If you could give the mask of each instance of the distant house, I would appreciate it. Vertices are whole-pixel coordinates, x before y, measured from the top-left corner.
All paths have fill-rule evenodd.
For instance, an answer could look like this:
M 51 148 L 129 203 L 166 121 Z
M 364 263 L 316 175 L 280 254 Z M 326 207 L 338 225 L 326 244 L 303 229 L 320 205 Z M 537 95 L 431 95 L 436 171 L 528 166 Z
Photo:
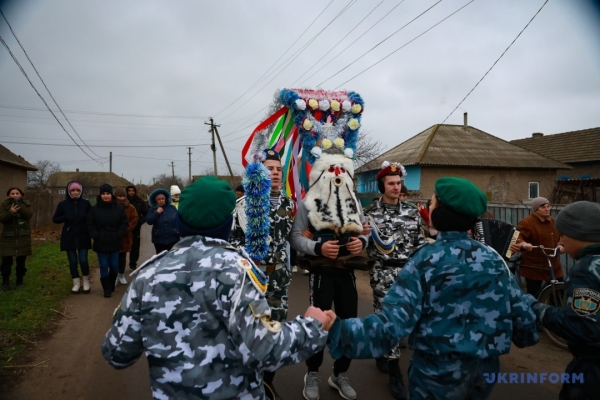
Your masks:
M 36 167 L 28 162 L 20 156 L 13 153 L 4 146 L 0 145 L 0 182 L 2 183 L 2 187 L 0 193 L 4 193 L 9 188 L 15 186 L 21 188 L 21 190 L 26 190 L 27 182 L 27 171 L 37 171 Z
M 559 171 L 553 195 L 556 202 L 567 203 L 576 200 L 600 201 L 600 127 L 588 129 L 548 135 L 541 133 L 535 133 L 529 138 L 514 140 L 511 143 L 528 150 L 564 163 L 572 167 L 570 171 Z
M 405 184 L 412 197 L 428 198 L 432 195 L 435 181 L 443 176 L 456 176 L 469 179 L 485 192 L 489 201 L 499 203 L 527 203 L 536 196 L 551 196 L 558 170 L 570 170 L 570 166 L 524 149 L 478 129 L 467 125 L 465 120 L 465 125 L 456 125 L 440 124 L 434 125 L 383 154 L 367 164 L 357 169 L 357 191 L 364 197 L 371 197 L 378 192 L 375 177 L 383 161 L 394 161 L 402 163 L 407 171 Z
M 117 175 L 113 172 L 80 172 L 78 168 L 75 172 L 57 172 L 51 175 L 48 180 L 48 191 L 52 194 L 54 199 L 63 199 L 66 193 L 66 187 L 69 182 L 74 180 L 80 182 L 83 186 L 84 190 L 83 197 L 89 200 L 94 204 L 101 185 L 108 183 L 114 188 L 121 187 L 126 187 L 133 184 L 126 179 Z

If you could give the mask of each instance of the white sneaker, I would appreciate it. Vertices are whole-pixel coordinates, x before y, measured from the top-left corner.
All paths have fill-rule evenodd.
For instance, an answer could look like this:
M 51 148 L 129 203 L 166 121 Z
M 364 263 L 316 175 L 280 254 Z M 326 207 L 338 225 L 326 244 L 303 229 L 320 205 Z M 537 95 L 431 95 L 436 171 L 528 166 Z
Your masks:
M 295 264 L 292 268 L 292 272 L 298 272 L 298 268 Z
M 71 293 L 75 294 L 79 293 L 80 289 L 80 278 L 74 278 L 73 281 L 73 286 L 71 290 Z
M 304 276 L 305 275 L 309 275 L 309 270 L 305 269 L 303 271 Z
M 90 285 L 89 276 L 83 276 L 83 292 L 85 293 L 89 293 L 91 289 Z
M 118 283 L 123 285 L 127 285 L 128 283 L 124 276 L 124 274 L 118 274 L 117 281 Z
M 319 380 L 317 372 L 308 372 L 304 378 L 304 382 L 303 397 L 307 400 L 319 400 L 319 388 L 318 384 Z

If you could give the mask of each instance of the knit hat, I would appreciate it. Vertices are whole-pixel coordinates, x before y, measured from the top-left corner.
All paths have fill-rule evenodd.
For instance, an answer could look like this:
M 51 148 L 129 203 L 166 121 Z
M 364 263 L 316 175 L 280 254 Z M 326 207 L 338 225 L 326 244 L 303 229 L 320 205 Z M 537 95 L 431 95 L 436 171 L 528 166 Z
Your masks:
M 208 229 L 220 226 L 232 216 L 232 212 L 235 207 L 236 201 L 236 197 L 234 192 L 229 183 L 212 176 L 206 176 L 185 187 L 181 193 L 178 210 L 181 220 L 186 224 L 193 228 L 200 229 Z
M 77 198 L 81 197 L 82 193 L 82 185 L 74 180 L 67 185 L 67 192 L 70 198 L 71 196 L 72 198 L 71 193 L 70 195 L 71 190 L 78 189 L 80 192 L 79 196 Z
M 172 185 L 170 189 L 170 193 L 172 196 L 177 194 L 181 194 L 181 192 L 180 188 L 176 185 Z
M 434 190 L 437 200 L 445 205 L 450 209 L 465 216 L 477 218 L 487 210 L 487 199 L 484 193 L 474 184 L 470 181 L 466 179 L 455 177 L 440 178 L 436 181 Z
M 114 196 L 117 197 L 124 196 L 122 197 L 127 197 L 127 194 L 125 189 L 121 187 L 119 187 L 114 190 Z
M 589 242 L 600 242 L 600 204 L 587 201 L 581 201 L 570 204 L 560 211 L 556 219 L 555 224 L 556 229 L 561 233 L 574 239 Z
M 238 185 L 235 190 L 236 192 L 240 191 L 239 192 L 245 193 L 245 191 L 243 185 Z
M 535 197 L 531 202 L 531 208 L 532 212 L 536 211 L 540 206 L 551 203 L 549 201 L 549 200 L 543 197 Z
M 111 185 L 107 184 L 104 184 L 100 186 L 99 191 L 100 194 L 107 192 L 111 194 L 112 196 L 113 192 L 113 189 Z

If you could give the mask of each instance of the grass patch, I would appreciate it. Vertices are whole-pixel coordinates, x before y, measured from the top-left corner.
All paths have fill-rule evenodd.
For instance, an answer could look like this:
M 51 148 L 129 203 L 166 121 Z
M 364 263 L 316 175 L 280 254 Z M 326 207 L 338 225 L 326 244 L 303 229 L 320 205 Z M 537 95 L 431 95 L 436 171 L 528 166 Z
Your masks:
M 46 242 L 34 246 L 33 255 L 29 257 L 26 263 L 27 272 L 24 278 L 24 286 L 16 289 L 14 264 L 11 277 L 11 290 L 4 292 L 0 292 L 0 378 L 11 370 L 2 366 L 14 364 L 14 359 L 21 353 L 32 345 L 27 340 L 34 342 L 48 330 L 51 322 L 58 315 L 50 309 L 61 311 L 60 302 L 70 294 L 71 279 L 66 254 L 60 251 L 58 242 Z

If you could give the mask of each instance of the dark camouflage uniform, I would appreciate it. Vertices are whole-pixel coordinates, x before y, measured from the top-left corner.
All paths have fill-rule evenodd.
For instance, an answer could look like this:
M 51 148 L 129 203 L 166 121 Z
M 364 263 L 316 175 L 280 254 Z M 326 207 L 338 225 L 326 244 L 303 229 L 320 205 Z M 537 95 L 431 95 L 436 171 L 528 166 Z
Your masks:
M 284 321 L 287 319 L 288 305 L 288 289 L 291 279 L 291 272 L 287 269 L 288 260 L 287 245 L 288 237 L 292 227 L 294 206 L 292 200 L 281 192 L 279 196 L 279 201 L 277 207 L 271 204 L 270 215 L 271 222 L 269 240 L 269 247 L 267 256 L 261 263 L 260 267 L 264 270 L 265 266 L 269 264 L 274 265 L 279 264 L 283 264 L 283 268 L 267 275 L 269 280 L 269 287 L 266 294 L 268 303 L 271 308 L 271 319 L 275 321 Z M 244 203 L 243 200 L 234 212 L 234 226 L 230 238 L 230 243 L 237 247 L 245 248 L 245 235 L 237 219 L 236 213 L 243 212 Z
M 373 292 L 373 305 L 375 314 L 382 311 L 381 303 L 388 292 L 412 251 L 417 247 L 425 243 L 425 239 L 421 231 L 421 219 L 417 209 L 408 203 L 401 202 L 397 205 L 384 204 L 381 199 L 374 202 L 365 209 L 365 214 L 371 217 L 379 230 L 382 240 L 393 237 L 395 244 L 394 249 L 390 254 L 385 254 L 378 250 L 373 239 L 373 233 L 370 237 L 367 251 L 370 258 L 376 261 L 374 268 L 370 272 L 370 282 Z M 395 346 L 386 357 L 390 359 L 398 359 L 400 355 L 400 346 Z
M 293 321 L 281 324 L 269 321 L 270 310 L 262 291 L 266 286 L 266 277 L 244 256 L 237 252 L 225 241 L 197 236 L 183 238 L 173 249 L 143 267 L 128 288 L 115 314 L 113 323 L 103 342 L 102 351 L 107 362 L 115 368 L 124 368 L 134 363 L 144 351 L 148 360 L 153 395 L 155 399 L 229 399 L 233 398 L 264 399 L 265 395 L 262 383 L 263 370 L 273 371 L 283 366 L 300 362 L 324 348 L 327 333 L 321 329 L 321 323 L 311 318 L 298 317 Z
M 511 340 L 519 347 L 534 345 L 539 339 L 535 325 L 535 317 L 516 281 L 499 256 L 485 245 L 473 240 L 464 232 L 441 232 L 434 243 L 423 246 L 412 254 L 382 303 L 383 311 L 367 317 L 336 321 L 329 334 L 330 353 L 335 357 L 369 358 L 382 356 L 397 344 L 399 338 L 409 335 L 409 345 L 414 351 L 409 377 L 409 396 L 412 400 L 429 398 L 450 399 L 483 398 L 492 388 L 482 377 L 484 373 L 498 372 L 499 364 L 493 360 L 510 351 Z
M 560 399 L 588 399 L 597 398 L 600 392 L 600 317 L 598 311 L 600 307 L 600 244 L 588 246 L 581 251 L 577 258 L 578 262 L 572 267 L 565 281 L 565 293 L 567 300 L 565 308 L 555 307 L 541 304 L 532 296 L 528 295 L 528 301 L 532 304 L 539 321 L 547 328 L 558 334 L 568 342 L 569 349 L 575 358 L 567 367 L 566 372 L 569 376 L 583 373 L 583 384 L 564 384 L 560 394 Z

